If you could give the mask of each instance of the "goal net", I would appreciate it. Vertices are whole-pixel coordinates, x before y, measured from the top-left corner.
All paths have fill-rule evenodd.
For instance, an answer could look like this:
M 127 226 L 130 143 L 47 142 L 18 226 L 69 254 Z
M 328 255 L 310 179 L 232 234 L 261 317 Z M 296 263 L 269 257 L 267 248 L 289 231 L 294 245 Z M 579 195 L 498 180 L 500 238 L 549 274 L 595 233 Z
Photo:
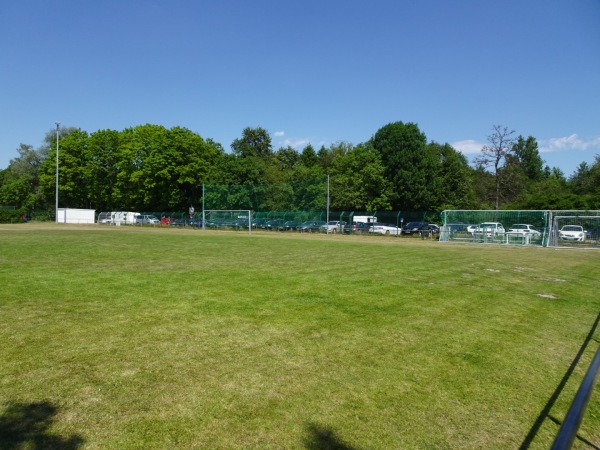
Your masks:
M 549 246 L 554 247 L 600 247 L 600 215 L 570 215 L 566 212 L 558 212 L 553 216 L 549 242 Z

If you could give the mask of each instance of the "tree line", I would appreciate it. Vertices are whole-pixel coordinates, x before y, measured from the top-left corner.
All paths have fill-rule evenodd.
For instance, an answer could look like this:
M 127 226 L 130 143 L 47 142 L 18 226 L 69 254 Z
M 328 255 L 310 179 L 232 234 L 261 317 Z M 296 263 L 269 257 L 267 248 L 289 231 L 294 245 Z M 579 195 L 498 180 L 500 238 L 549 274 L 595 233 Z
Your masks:
M 48 132 L 42 145 L 35 150 L 31 145 L 21 144 L 7 168 L 0 171 L 0 205 L 11 205 L 22 211 L 53 211 L 55 202 L 56 166 L 56 131 L 59 139 L 59 207 L 92 208 L 98 211 L 126 210 L 139 211 L 187 211 L 190 205 L 201 205 L 203 185 L 262 186 L 264 195 L 258 200 L 236 196 L 233 187 L 227 194 L 229 208 L 269 210 L 323 210 L 326 202 L 323 180 L 329 175 L 331 210 L 362 211 L 440 211 L 446 209 L 600 209 L 600 154 L 592 165 L 582 162 L 568 180 L 559 168 L 544 166 L 535 137 L 515 136 L 515 132 L 499 125 L 493 126 L 488 142 L 471 166 L 467 158 L 447 143 L 428 141 L 424 132 L 414 123 L 393 122 L 382 127 L 367 141 L 357 144 L 339 142 L 316 149 L 309 144 L 300 151 L 288 146 L 274 150 L 269 132 L 261 127 L 243 129 L 240 137 L 233 141 L 229 153 L 218 143 L 182 127 L 166 128 L 159 125 L 146 124 L 118 131 L 107 129 L 90 133 L 78 128 L 65 128 Z

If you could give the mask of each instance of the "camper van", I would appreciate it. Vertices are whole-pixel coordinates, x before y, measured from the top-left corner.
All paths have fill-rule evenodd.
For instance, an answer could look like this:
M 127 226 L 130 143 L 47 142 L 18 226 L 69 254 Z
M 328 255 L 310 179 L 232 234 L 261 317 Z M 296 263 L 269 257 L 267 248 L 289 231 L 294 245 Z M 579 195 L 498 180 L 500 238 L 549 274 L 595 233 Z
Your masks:
M 106 224 L 119 225 L 129 224 L 130 225 L 136 223 L 136 217 L 140 215 L 140 213 L 135 212 L 117 211 L 116 212 L 104 213 L 100 213 L 98 219 L 98 223 Z
M 377 222 L 377 217 L 375 216 L 361 216 L 355 215 L 357 216 L 353 216 L 353 222 L 362 223 L 372 223 Z

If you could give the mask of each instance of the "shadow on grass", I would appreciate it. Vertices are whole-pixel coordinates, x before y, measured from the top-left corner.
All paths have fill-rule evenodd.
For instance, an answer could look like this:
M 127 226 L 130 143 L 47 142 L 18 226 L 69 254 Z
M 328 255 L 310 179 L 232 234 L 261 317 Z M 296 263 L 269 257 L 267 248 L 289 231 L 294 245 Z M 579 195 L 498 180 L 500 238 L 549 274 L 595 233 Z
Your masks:
M 64 437 L 51 433 L 49 429 L 59 408 L 48 402 L 36 402 L 34 403 L 9 403 L 0 416 L 0 450 L 13 450 L 25 448 L 34 450 L 43 449 L 57 449 L 74 450 L 81 446 L 83 439 L 78 435 Z
M 592 340 L 600 321 L 600 313 L 599 313 L 591 329 L 571 364 L 552 395 L 543 409 L 519 448 L 519 450 L 528 450 L 531 444 L 545 420 L 548 419 L 560 425 L 560 422 L 549 414 L 554 404 L 559 397 L 586 349 L 590 341 Z M 584 443 L 588 443 L 588 441 L 579 436 L 575 437 Z
M 305 448 L 309 450 L 358 450 L 358 448 L 350 446 L 342 441 L 331 429 L 321 427 L 315 424 L 309 424 L 307 427 L 307 435 L 304 444 Z

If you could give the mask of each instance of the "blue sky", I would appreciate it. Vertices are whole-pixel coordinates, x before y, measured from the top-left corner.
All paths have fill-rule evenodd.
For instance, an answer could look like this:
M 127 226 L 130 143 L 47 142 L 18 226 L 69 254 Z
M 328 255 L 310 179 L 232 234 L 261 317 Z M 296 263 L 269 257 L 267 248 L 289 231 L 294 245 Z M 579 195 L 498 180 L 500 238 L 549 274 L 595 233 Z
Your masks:
M 506 126 L 520 135 L 536 137 L 545 162 L 570 175 L 582 161 L 592 162 L 600 150 L 600 2 L 596 0 L 520 0 L 516 1 L 448 0 L 318 0 L 101 0 L 8 0 L 0 2 L 0 168 L 5 168 L 21 143 L 39 146 L 56 121 L 91 132 L 103 129 L 121 129 L 146 123 L 184 127 L 221 143 L 226 150 L 244 128 L 261 126 L 271 133 L 275 149 L 289 145 L 301 150 L 308 142 L 316 148 L 343 140 L 356 144 L 366 141 L 382 126 L 397 121 L 417 123 L 430 141 L 448 142 L 471 158 L 485 145 L 494 124 Z

